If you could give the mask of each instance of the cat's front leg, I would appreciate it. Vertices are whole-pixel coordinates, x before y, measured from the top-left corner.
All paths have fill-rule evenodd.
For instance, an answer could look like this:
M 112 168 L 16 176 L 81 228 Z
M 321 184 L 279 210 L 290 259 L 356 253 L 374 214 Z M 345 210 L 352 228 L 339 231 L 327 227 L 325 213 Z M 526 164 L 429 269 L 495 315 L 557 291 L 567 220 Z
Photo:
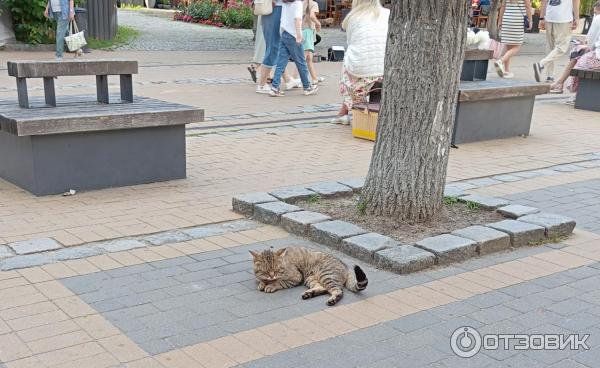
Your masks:
M 264 292 L 269 293 L 274 293 L 274 292 L 283 288 L 279 282 L 275 282 L 265 285 L 264 290 Z
M 260 281 L 258 285 L 258 290 L 260 291 L 264 291 L 264 290 L 266 286 L 266 284 L 264 282 Z

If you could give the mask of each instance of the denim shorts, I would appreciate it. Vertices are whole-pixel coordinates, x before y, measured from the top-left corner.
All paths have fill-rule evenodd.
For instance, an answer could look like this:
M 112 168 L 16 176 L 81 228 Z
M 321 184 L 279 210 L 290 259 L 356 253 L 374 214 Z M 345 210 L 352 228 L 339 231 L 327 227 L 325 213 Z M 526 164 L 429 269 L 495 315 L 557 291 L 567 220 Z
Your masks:
M 262 24 L 263 34 L 266 46 L 264 59 L 263 60 L 262 65 L 268 68 L 273 68 L 276 64 L 281 39 L 280 30 L 280 26 L 282 7 L 280 6 L 275 6 L 271 14 L 262 16 Z

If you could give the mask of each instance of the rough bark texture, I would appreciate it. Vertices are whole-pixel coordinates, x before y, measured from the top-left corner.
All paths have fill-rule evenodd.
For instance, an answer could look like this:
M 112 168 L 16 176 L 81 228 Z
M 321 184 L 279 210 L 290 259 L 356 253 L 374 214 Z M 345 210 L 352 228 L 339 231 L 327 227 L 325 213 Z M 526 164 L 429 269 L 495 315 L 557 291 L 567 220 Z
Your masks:
M 463 57 L 467 18 L 467 2 L 459 0 L 405 0 L 392 2 L 391 14 L 385 63 L 384 90 L 377 132 L 377 138 L 362 198 L 370 213 L 391 216 L 406 220 L 420 221 L 430 219 L 441 207 L 458 93 L 460 71 Z
M 487 27 L 491 38 L 498 41 L 500 40 L 499 34 L 498 23 L 500 8 L 502 4 L 502 0 L 493 0 L 491 3 L 491 8 L 488 21 L 488 25 Z

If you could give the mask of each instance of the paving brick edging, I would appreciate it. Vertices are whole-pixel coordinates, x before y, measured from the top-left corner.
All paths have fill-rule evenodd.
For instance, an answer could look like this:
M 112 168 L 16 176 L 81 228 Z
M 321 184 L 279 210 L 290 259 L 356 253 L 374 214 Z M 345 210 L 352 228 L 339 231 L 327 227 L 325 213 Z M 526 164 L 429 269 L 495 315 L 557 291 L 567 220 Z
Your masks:
M 453 195 L 461 202 L 472 202 L 487 210 L 495 210 L 507 219 L 494 223 L 470 226 L 450 233 L 423 239 L 413 244 L 402 244 L 387 236 L 367 231 L 352 223 L 334 219 L 324 214 L 304 210 L 295 203 L 312 197 L 329 198 L 348 196 L 360 192 L 364 184 L 364 179 L 356 178 L 334 182 L 323 182 L 310 185 L 284 188 L 268 192 L 253 193 L 235 196 L 232 200 L 233 210 L 260 222 L 283 227 L 287 231 L 325 245 L 383 269 L 402 274 L 419 271 L 438 265 L 445 265 L 478 256 L 524 246 L 556 237 L 566 236 L 572 233 L 576 225 L 573 219 L 560 215 L 540 212 L 537 208 L 513 204 L 504 199 L 471 194 L 457 193 Z

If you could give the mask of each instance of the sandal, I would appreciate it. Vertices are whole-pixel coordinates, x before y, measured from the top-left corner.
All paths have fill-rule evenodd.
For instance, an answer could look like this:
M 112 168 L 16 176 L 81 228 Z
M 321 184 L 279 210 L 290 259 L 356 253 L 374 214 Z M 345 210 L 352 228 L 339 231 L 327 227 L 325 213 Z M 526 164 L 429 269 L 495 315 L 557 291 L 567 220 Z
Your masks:
M 551 88 L 549 92 L 549 93 L 556 94 L 562 94 L 563 92 L 563 85 L 561 84 L 554 84 L 550 86 L 552 87 Z
M 255 65 L 251 65 L 247 67 L 247 69 L 249 72 L 254 83 L 258 82 L 257 81 L 257 72 L 255 67 L 253 66 Z

